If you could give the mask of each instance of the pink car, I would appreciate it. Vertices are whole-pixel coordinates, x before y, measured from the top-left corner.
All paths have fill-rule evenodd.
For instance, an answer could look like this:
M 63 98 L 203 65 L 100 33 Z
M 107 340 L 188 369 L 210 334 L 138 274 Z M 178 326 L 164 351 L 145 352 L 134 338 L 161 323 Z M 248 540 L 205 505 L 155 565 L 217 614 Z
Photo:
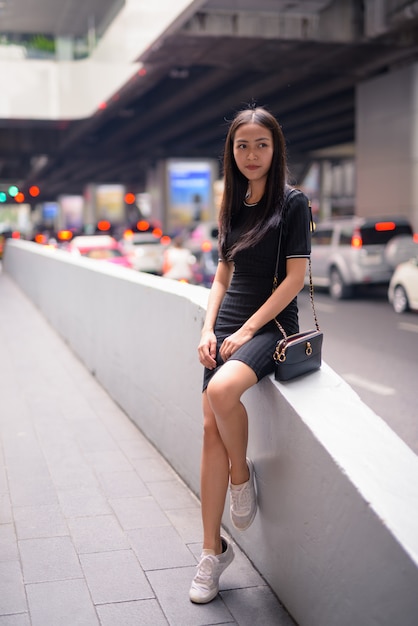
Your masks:
M 126 254 L 123 248 L 113 237 L 106 235 L 84 235 L 82 236 L 76 236 L 69 244 L 67 248 L 69 252 L 93 259 L 107 261 L 128 268 L 132 268 L 132 264 L 129 258 Z

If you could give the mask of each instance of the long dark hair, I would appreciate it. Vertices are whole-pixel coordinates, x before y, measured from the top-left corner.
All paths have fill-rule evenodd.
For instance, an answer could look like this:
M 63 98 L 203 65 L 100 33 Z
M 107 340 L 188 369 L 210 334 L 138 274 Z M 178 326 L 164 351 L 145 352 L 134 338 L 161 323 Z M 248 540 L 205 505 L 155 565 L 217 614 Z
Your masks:
M 284 136 L 280 126 L 275 117 L 263 107 L 253 107 L 238 112 L 231 123 L 226 137 L 223 160 L 224 182 L 224 189 L 219 218 L 219 243 L 221 255 L 226 259 L 230 260 L 237 251 L 254 245 L 259 242 L 269 228 L 278 223 L 284 199 L 287 172 L 286 147 Z M 231 249 L 227 248 L 226 241 L 227 235 L 230 229 L 233 216 L 239 212 L 248 189 L 248 180 L 239 170 L 236 164 L 233 152 L 233 144 L 236 131 L 244 124 L 256 123 L 271 131 L 273 143 L 273 155 L 271 165 L 268 173 L 264 195 L 257 208 L 252 214 L 252 219 L 246 231 L 240 239 Z

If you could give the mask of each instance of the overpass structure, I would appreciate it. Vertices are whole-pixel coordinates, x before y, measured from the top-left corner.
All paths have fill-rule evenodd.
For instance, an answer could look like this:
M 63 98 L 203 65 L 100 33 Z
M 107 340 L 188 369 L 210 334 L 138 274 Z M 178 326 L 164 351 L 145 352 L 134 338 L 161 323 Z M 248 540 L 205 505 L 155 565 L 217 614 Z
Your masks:
M 0 182 L 18 182 L 24 190 L 34 183 L 41 188 L 41 199 L 52 199 L 64 193 L 82 193 L 89 183 L 122 183 L 137 191 L 146 191 L 157 165 L 168 158 L 220 158 L 228 118 L 246 103 L 265 105 L 277 115 L 287 137 L 290 166 L 298 182 L 314 158 L 345 155 L 357 158 L 356 209 L 358 213 L 403 213 L 418 227 L 417 149 L 414 142 L 417 126 L 418 9 L 415 0 L 198 0 L 157 0 L 77 1 L 71 14 L 69 4 L 40 0 L 35 10 L 21 5 L 22 0 L 12 0 L 2 9 L 1 28 L 8 46 L 0 46 L 0 70 L 7 86 L 0 98 Z M 31 49 L 28 34 L 43 34 L 42 58 Z

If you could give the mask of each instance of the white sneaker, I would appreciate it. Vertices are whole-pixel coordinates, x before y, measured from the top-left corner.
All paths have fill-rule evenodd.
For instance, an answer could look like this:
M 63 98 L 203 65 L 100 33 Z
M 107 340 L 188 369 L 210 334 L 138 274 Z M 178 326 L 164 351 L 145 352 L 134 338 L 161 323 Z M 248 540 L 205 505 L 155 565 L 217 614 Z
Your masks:
M 252 462 L 247 457 L 247 463 L 250 475 L 249 480 L 241 485 L 234 485 L 230 484 L 230 496 L 231 500 L 230 515 L 233 526 L 238 530 L 242 531 L 247 529 L 252 523 L 255 517 L 257 510 L 257 499 L 254 481 L 254 470 Z
M 224 570 L 229 566 L 234 557 L 232 546 L 224 537 L 221 537 L 223 550 L 222 554 L 216 556 L 210 555 L 203 555 L 197 567 L 197 571 L 190 588 L 189 595 L 191 601 L 195 603 L 207 603 L 214 599 L 218 593 L 219 589 L 219 579 Z

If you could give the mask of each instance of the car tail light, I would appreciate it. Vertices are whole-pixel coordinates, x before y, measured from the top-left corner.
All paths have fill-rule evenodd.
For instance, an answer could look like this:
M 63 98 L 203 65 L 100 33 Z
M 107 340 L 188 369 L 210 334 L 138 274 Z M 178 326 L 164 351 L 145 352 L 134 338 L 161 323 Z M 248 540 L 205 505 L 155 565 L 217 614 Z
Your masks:
M 418 233 L 415 233 L 413 236 L 413 241 L 418 244 Z
M 163 235 L 160 240 L 160 243 L 164 245 L 169 245 L 171 242 L 171 238 L 167 235 Z
M 149 222 L 145 220 L 142 220 L 138 221 L 136 226 L 137 226 L 138 231 L 144 232 L 149 230 L 150 226 Z
M 160 228 L 156 227 L 157 228 L 154 228 L 152 232 L 153 236 L 157 238 L 161 238 L 163 234 L 162 230 Z
M 126 229 L 123 234 L 123 238 L 126 240 L 129 240 L 133 239 L 133 234 L 134 234 L 132 230 L 130 229 Z
M 20 232 L 18 231 L 13 231 L 12 234 L 12 238 L 15 239 L 20 239 Z
M 377 222 L 375 225 L 375 229 L 380 232 L 383 231 L 388 231 L 395 230 L 396 226 L 394 222 L 390 221 L 386 221 L 388 222 Z
M 351 241 L 351 246 L 354 248 L 361 248 L 362 246 L 362 239 L 361 234 L 359 229 L 355 229 Z
M 57 238 L 62 241 L 69 241 L 72 239 L 73 235 L 72 231 L 68 230 L 59 230 L 57 234 Z
M 107 220 L 100 220 L 97 225 L 97 229 L 100 231 L 105 232 L 103 231 L 108 231 L 111 229 L 111 225 L 109 221 Z

